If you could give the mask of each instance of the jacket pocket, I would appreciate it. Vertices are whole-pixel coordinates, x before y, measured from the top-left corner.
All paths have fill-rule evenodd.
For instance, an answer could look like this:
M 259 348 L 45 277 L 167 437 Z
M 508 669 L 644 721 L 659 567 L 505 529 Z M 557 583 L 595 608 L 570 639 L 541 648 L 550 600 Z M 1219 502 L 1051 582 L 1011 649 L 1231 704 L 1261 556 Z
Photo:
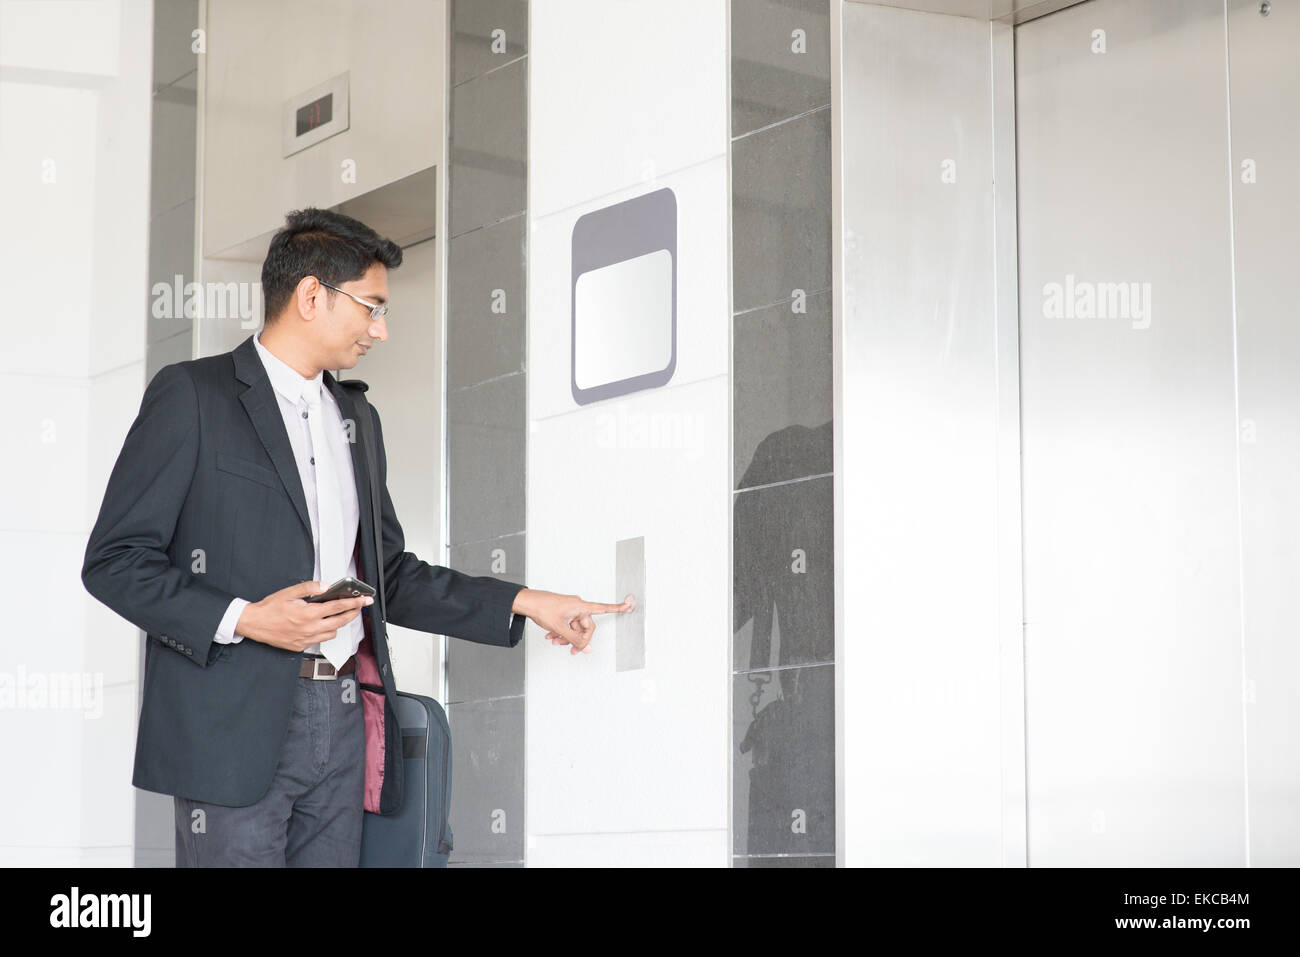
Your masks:
M 222 471 L 245 478 L 274 489 L 278 489 L 280 485 L 279 475 L 274 470 L 223 451 L 217 451 L 215 461 L 216 468 Z

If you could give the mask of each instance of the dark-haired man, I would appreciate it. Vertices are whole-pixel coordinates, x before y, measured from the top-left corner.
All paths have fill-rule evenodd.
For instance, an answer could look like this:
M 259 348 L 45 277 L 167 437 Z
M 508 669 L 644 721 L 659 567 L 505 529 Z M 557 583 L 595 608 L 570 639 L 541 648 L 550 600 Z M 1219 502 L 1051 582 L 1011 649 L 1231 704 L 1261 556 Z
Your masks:
M 525 617 L 539 624 L 553 643 L 588 652 L 596 614 L 629 611 L 632 603 L 605 604 L 427 564 L 408 551 L 386 487 L 386 461 L 378 412 L 348 393 L 326 369 L 349 369 L 377 342 L 387 339 L 388 270 L 401 265 L 402 249 L 356 220 L 331 211 L 308 209 L 291 213 L 271 243 L 261 272 L 267 318 L 263 330 L 229 353 L 168 365 L 151 380 L 109 480 L 82 566 L 83 583 L 96 598 L 149 633 L 133 785 L 175 796 L 177 866 L 355 866 L 359 859 L 363 808 L 391 814 L 400 803 L 402 749 L 392 708 L 394 689 L 384 621 L 363 611 L 369 598 L 305 601 L 345 575 L 379 585 L 367 459 L 356 432 L 357 415 L 370 415 L 376 443 L 387 620 L 413 629 L 511 648 L 521 639 Z M 365 698 L 357 683 L 383 686 L 383 700 Z

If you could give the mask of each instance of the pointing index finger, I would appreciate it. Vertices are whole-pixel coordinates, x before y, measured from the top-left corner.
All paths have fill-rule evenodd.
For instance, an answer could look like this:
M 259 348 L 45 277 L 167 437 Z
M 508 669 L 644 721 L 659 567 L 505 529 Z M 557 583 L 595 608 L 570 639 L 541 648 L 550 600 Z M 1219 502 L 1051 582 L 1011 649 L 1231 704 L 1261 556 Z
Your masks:
M 585 603 L 587 612 L 600 614 L 630 611 L 634 606 L 633 596 L 629 594 L 622 603 L 611 603 L 589 602 Z

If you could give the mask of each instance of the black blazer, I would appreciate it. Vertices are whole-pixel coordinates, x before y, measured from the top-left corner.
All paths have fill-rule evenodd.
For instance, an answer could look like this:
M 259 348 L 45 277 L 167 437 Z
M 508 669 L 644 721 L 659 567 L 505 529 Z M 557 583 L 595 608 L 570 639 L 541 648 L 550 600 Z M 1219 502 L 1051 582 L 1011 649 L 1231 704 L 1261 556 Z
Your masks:
M 254 602 L 277 590 L 313 578 L 314 550 L 305 497 L 277 399 L 251 336 L 232 352 L 167 365 L 152 379 L 114 467 L 85 554 L 81 580 L 92 595 L 147 633 L 144 685 L 132 784 L 139 788 L 232 807 L 253 804 L 268 792 L 292 712 L 300 655 L 246 638 L 229 646 L 213 641 L 216 630 L 234 596 Z M 522 638 L 525 618 L 510 611 L 522 585 L 486 576 L 476 577 L 424 562 L 405 549 L 404 536 L 386 488 L 386 458 L 378 412 L 373 413 L 380 483 L 387 616 L 395 625 L 510 648 Z M 402 749 L 393 704 L 396 693 L 385 627 L 374 605 L 364 609 L 385 694 L 386 738 L 381 814 L 393 813 L 401 803 Z M 377 587 L 371 496 L 363 442 L 351 442 L 359 509 L 359 577 Z M 327 371 L 322 375 L 345 420 L 357 421 L 353 396 Z

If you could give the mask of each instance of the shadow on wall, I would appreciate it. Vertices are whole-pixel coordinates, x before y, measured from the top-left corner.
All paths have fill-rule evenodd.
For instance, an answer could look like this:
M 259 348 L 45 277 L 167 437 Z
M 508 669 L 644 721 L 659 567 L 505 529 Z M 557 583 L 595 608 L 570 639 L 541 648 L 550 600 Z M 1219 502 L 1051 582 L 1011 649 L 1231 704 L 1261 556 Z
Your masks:
M 734 851 L 738 854 L 834 853 L 834 671 L 830 664 L 834 655 L 832 420 L 814 428 L 793 425 L 771 433 L 760 443 L 739 484 L 734 506 L 734 566 L 735 733 L 745 729 L 738 746 L 735 768 Z M 821 667 L 790 667 L 821 663 Z

